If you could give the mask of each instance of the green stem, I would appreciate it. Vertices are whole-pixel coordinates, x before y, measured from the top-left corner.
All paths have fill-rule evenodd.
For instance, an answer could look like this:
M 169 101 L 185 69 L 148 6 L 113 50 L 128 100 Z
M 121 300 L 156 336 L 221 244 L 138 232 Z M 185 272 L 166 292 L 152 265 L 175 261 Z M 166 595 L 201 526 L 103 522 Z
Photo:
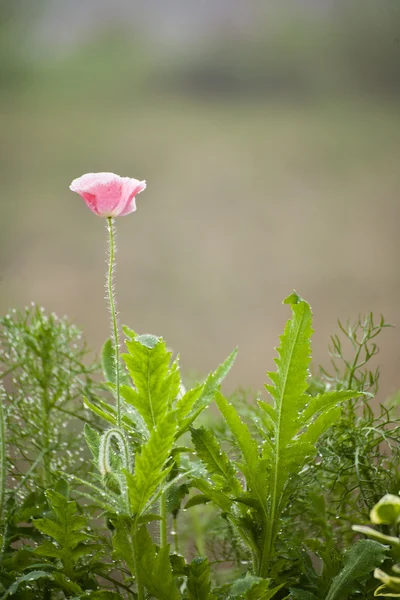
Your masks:
M 120 387 L 120 374 L 119 341 L 119 336 L 116 312 L 116 301 L 113 287 L 113 283 L 115 264 L 115 254 L 116 250 L 114 230 L 114 225 L 112 217 L 107 217 L 107 223 L 109 235 L 109 259 L 107 284 L 111 317 L 114 345 L 114 355 L 115 377 L 116 387 L 117 407 L 117 425 L 118 429 L 121 429 L 121 410 Z
M 145 600 L 144 589 L 143 585 L 140 581 L 137 557 L 138 551 L 136 544 L 137 523 L 135 520 L 135 524 L 133 530 L 133 537 L 130 536 L 128 531 L 128 540 L 130 541 L 133 559 L 134 564 L 135 576 L 137 587 L 137 600 Z
M 163 548 L 167 545 L 167 509 L 166 494 L 162 492 L 160 500 L 160 513 L 161 517 L 160 526 L 160 547 Z
M 179 554 L 179 545 L 178 528 L 177 530 L 178 522 L 176 513 L 174 513 L 173 517 L 173 521 L 174 541 L 174 546 L 176 554 Z

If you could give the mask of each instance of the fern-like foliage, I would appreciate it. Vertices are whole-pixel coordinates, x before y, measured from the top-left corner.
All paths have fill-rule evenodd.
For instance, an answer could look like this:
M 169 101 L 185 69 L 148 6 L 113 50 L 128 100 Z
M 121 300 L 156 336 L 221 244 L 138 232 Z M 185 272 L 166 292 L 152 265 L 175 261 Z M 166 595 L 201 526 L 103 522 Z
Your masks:
M 167 522 L 169 509 L 176 525 L 176 518 L 183 497 L 189 491 L 187 485 L 177 482 L 185 475 L 186 469 L 181 468 L 179 458 L 182 453 L 189 453 L 190 449 L 177 445 L 177 441 L 192 425 L 194 421 L 213 399 L 222 381 L 232 366 L 237 352 L 232 353 L 224 363 L 202 383 L 188 391 L 184 390 L 181 381 L 178 359 L 174 360 L 163 339 L 149 334 L 139 335 L 125 327 L 127 353 L 123 354 L 121 394 L 123 398 L 121 428 L 117 426 L 115 407 L 98 398 L 94 402 L 86 400 L 87 407 L 111 425 L 101 434 L 89 426 L 85 426 L 85 437 L 99 471 L 98 481 L 93 483 L 74 479 L 87 487 L 81 493 L 106 511 L 114 527 L 113 544 L 116 557 L 125 562 L 136 583 L 136 590 L 141 600 L 144 586 L 152 596 L 162 599 L 178 598 L 178 590 L 169 561 L 169 546 L 167 542 Z M 103 349 L 102 361 L 108 388 L 115 394 L 116 390 L 111 352 L 113 347 L 108 343 Z M 160 548 L 154 546 L 145 525 L 152 521 L 160 521 Z
M 68 499 L 55 491 L 47 490 L 46 495 L 52 514 L 48 517 L 39 518 L 34 521 L 34 525 L 39 531 L 53 540 L 46 540 L 35 549 L 35 554 L 48 562 L 53 568 L 52 575 L 54 580 L 64 589 L 71 592 L 82 593 L 81 584 L 85 587 L 97 587 L 96 582 L 87 575 L 91 570 L 88 564 L 95 561 L 103 551 L 102 546 L 96 542 L 94 536 L 88 532 L 88 518 L 78 514 L 76 502 Z
M 275 554 L 275 544 L 281 521 L 281 515 L 287 504 L 291 491 L 290 483 L 296 478 L 306 462 L 316 454 L 316 443 L 320 435 L 328 429 L 341 415 L 341 403 L 357 395 L 354 391 L 340 390 L 311 396 L 307 393 L 311 357 L 312 315 L 309 305 L 294 292 L 284 302 L 292 307 L 293 316 L 287 323 L 275 361 L 278 370 L 268 373 L 272 383 L 265 387 L 272 397 L 272 404 L 259 400 L 258 430 L 262 440 L 261 448 L 247 425 L 241 419 L 235 409 L 221 394 L 217 394 L 216 401 L 241 453 L 236 469 L 244 475 L 245 485 L 232 484 L 232 469 L 226 471 L 227 458 L 220 454 L 215 441 L 207 443 L 213 450 L 205 450 L 201 434 L 195 434 L 193 440 L 200 459 L 208 469 L 215 486 L 196 480 L 196 485 L 203 495 L 216 503 L 231 519 L 238 533 L 252 554 L 254 575 L 268 577 Z M 226 484 L 221 486 L 221 476 Z M 226 466 L 221 473 L 221 464 Z

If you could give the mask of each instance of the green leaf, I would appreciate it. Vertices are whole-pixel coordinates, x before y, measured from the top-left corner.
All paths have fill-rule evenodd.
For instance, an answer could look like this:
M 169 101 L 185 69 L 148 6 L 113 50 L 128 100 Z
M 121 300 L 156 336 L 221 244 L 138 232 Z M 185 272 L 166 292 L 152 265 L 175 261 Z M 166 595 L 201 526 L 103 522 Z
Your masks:
M 318 600 L 318 599 L 315 595 L 308 591 L 295 588 L 291 588 L 290 591 L 290 599 L 297 600 Z
M 101 363 L 104 377 L 105 381 L 114 384 L 116 383 L 115 368 L 115 351 L 113 343 L 110 337 L 104 344 L 102 349 L 101 356 Z M 125 384 L 129 384 L 129 378 L 127 374 L 123 363 L 121 361 L 120 366 L 120 383 Z
M 185 510 L 193 506 L 202 505 L 209 503 L 211 500 L 211 498 L 204 494 L 196 494 L 189 499 L 185 506 Z
M 149 439 L 146 443 L 142 445 L 140 453 L 137 454 L 136 458 L 134 475 L 125 472 L 127 481 L 132 514 L 140 517 L 146 509 L 147 505 L 158 488 L 170 472 L 173 465 L 166 467 L 165 464 L 171 453 L 174 442 L 177 425 L 175 413 L 171 412 L 152 431 Z
M 357 393 L 353 390 L 348 391 L 342 390 L 338 390 L 340 391 L 325 392 L 316 396 L 310 397 L 309 401 L 302 415 L 302 419 L 304 422 L 308 422 L 321 412 L 337 406 L 341 403 L 355 397 L 362 395 L 363 394 Z
M 189 486 L 185 483 L 178 485 L 174 484 L 170 486 L 167 492 L 167 512 L 172 514 L 176 517 L 178 513 L 181 508 L 182 501 L 189 493 Z
M 345 555 L 343 569 L 333 580 L 328 592 L 326 600 L 346 600 L 356 587 L 356 580 L 368 574 L 385 560 L 387 547 L 373 540 L 359 540 Z
M 242 491 L 242 487 L 236 475 L 236 471 L 231 461 L 221 447 L 218 441 L 212 432 L 203 427 L 197 429 L 191 428 L 191 437 L 198 457 L 206 467 L 211 477 L 212 481 L 216 484 L 217 488 L 225 491 L 229 490 L 235 495 L 239 495 Z
M 146 587 L 150 595 L 159 600 L 179 600 L 181 596 L 178 592 L 169 558 L 169 545 L 157 550 L 145 526 L 142 526 L 137 533 L 137 547 L 141 549 L 138 555 L 138 567 L 140 579 Z
M 93 544 L 86 544 L 92 537 L 84 531 L 87 526 L 87 518 L 77 514 L 77 506 L 75 501 L 70 501 L 57 492 L 48 489 L 45 494 L 54 515 L 52 518 L 43 518 L 34 520 L 33 523 L 38 530 L 54 539 L 56 544 L 46 541 L 35 550 L 38 555 L 53 558 L 57 558 L 62 562 L 65 575 L 69 578 L 73 578 L 74 569 L 76 564 L 80 557 L 93 552 Z
M 99 455 L 100 441 L 100 434 L 88 424 L 86 422 L 84 428 L 84 433 L 85 439 L 91 453 L 96 464 L 98 464 Z
M 262 454 L 268 464 L 267 499 L 267 517 L 263 527 L 263 546 L 260 562 L 259 575 L 267 577 L 275 550 L 275 541 L 280 525 L 280 518 L 288 497 L 288 485 L 293 477 L 297 475 L 303 466 L 316 452 L 315 444 L 320 436 L 339 418 L 341 409 L 338 404 L 360 394 L 352 391 L 333 392 L 312 397 L 307 392 L 309 385 L 308 380 L 311 357 L 312 315 L 310 306 L 294 292 L 283 303 L 291 305 L 292 317 L 287 323 L 278 348 L 278 356 L 275 360 L 277 371 L 267 373 L 272 383 L 265 386 L 274 401 L 272 405 L 259 403 L 268 421 L 268 426 L 265 432 L 265 443 Z
M 95 414 L 107 422 L 108 422 L 114 425 L 116 424 L 116 417 L 108 411 L 106 411 L 101 408 L 100 408 L 95 404 L 90 401 L 85 397 L 83 397 L 83 401 L 86 407 L 88 408 Z
M 233 583 L 230 589 L 230 594 L 236 597 L 241 596 L 249 591 L 253 587 L 263 581 L 263 579 L 259 577 L 254 576 L 247 574 L 244 578 L 240 578 Z M 267 580 L 267 584 L 269 584 L 269 580 Z
M 101 363 L 104 377 L 106 381 L 114 383 L 116 382 L 115 373 L 115 352 L 112 341 L 111 339 L 107 339 L 102 348 L 101 355 Z
M 252 436 L 247 426 L 241 420 L 234 407 L 223 397 L 221 393 L 217 393 L 216 398 L 216 402 L 218 407 L 234 437 L 242 453 L 244 461 L 238 465 L 246 478 L 248 489 L 252 492 L 266 513 L 267 508 L 266 504 L 267 492 L 267 476 L 266 463 L 261 459 L 256 441 Z
M 279 585 L 269 590 L 269 584 L 267 580 L 263 580 L 263 581 L 257 584 L 248 591 L 245 596 L 245 600 L 269 600 L 273 598 L 284 585 L 284 584 Z
M 269 589 L 270 583 L 270 579 L 265 579 L 247 574 L 245 577 L 237 580 L 231 585 L 230 594 L 236 598 L 242 598 L 246 600 L 271 600 L 283 586 L 285 584 L 282 584 L 272 589 Z
M 135 570 L 135 562 L 134 557 L 135 553 L 134 542 L 134 535 L 135 537 L 134 526 L 132 520 L 125 517 L 120 517 L 118 518 L 113 518 L 112 521 L 115 528 L 112 540 L 115 556 L 120 559 L 124 560 L 128 568 L 132 575 L 136 575 Z
M 5 593 L 2 597 L 2 600 L 4 600 L 11 595 L 15 594 L 15 593 L 19 588 L 22 584 L 29 583 L 36 580 L 45 578 L 46 579 L 53 579 L 52 574 L 48 572 L 39 570 L 35 570 L 28 573 L 22 576 L 15 580 L 13 584 L 7 589 Z
M 217 368 L 215 372 L 210 374 L 204 383 L 194 389 L 189 391 L 181 398 L 176 402 L 176 407 L 179 423 L 179 429 L 177 438 L 184 434 L 195 420 L 201 413 L 212 401 L 221 384 L 229 372 L 237 356 L 237 349 L 235 349 L 221 365 Z
M 67 593 L 67 598 L 71 594 L 81 594 L 83 591 L 80 586 L 72 581 L 63 574 L 59 572 L 53 571 L 53 580 L 57 583 L 59 587 Z
M 188 600 L 208 600 L 211 588 L 210 575 L 210 566 L 207 558 L 201 557 L 193 559 L 189 569 L 189 576 L 187 582 L 188 596 Z
M 172 407 L 172 403 L 179 394 L 180 386 L 180 376 L 177 362 L 173 363 L 170 368 L 171 352 L 167 351 L 165 342 L 160 338 L 154 336 L 146 335 L 136 337 L 130 341 L 125 342 L 130 354 L 124 354 L 122 358 L 125 362 L 134 385 L 135 390 L 125 385 L 121 386 L 121 393 L 125 401 L 134 407 L 146 424 L 149 431 L 156 427 L 165 417 Z

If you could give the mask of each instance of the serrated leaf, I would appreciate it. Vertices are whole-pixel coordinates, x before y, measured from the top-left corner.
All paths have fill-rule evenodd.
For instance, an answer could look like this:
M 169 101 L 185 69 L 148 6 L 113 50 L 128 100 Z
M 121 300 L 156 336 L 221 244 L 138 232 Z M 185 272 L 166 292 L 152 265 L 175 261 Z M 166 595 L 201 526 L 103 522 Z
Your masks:
M 387 547 L 373 540 L 360 540 L 345 554 L 344 561 L 344 566 L 340 573 L 334 578 L 327 594 L 326 600 L 346 600 L 354 589 L 356 580 L 361 577 L 369 574 L 385 560 L 386 556 Z
M 188 596 L 188 600 L 208 600 L 211 588 L 210 575 L 210 566 L 207 558 L 201 557 L 193 559 L 189 569 L 189 574 L 187 582 Z
M 169 545 L 157 550 L 146 528 L 143 526 L 137 531 L 137 547 L 141 549 L 138 555 L 138 567 L 140 579 L 146 587 L 150 595 L 155 597 L 158 600 L 180 600 L 180 595 L 174 578 L 169 556 Z
M 43 533 L 51 537 L 55 540 L 56 544 L 46 541 L 38 547 L 35 551 L 38 555 L 53 558 L 58 558 L 62 563 L 66 574 L 68 578 L 72 578 L 75 565 L 81 556 L 92 553 L 93 549 L 93 544 L 84 545 L 92 538 L 89 534 L 83 531 L 87 526 L 87 518 L 77 514 L 77 506 L 75 501 L 70 501 L 59 493 L 51 490 L 46 490 L 46 496 L 54 516 L 55 517 L 37 519 L 33 521 L 34 526 Z
M 142 445 L 140 453 L 137 454 L 135 464 L 135 475 L 125 472 L 127 483 L 132 513 L 138 517 L 141 516 L 156 490 L 165 479 L 173 466 L 165 467 L 165 463 L 170 456 L 174 442 L 177 425 L 176 422 L 176 417 L 174 413 L 169 413 L 152 431 L 149 440 Z
M 88 424 L 85 422 L 84 430 L 84 434 L 86 442 L 96 464 L 98 464 L 99 455 L 100 439 L 100 434 Z
M 171 409 L 172 403 L 178 396 L 181 382 L 177 361 L 170 366 L 171 354 L 167 349 L 164 341 L 154 336 L 145 335 L 136 337 L 126 343 L 129 353 L 122 356 L 133 382 L 135 390 L 125 385 L 121 386 L 121 393 L 124 399 L 128 404 L 132 405 L 142 418 L 150 431 L 160 423 Z
M 167 508 L 167 512 L 173 514 L 175 518 L 181 508 L 182 500 L 188 495 L 189 491 L 189 486 L 185 483 L 178 485 L 175 484 L 171 485 L 167 492 L 167 498 L 166 502 Z
M 308 404 L 302 414 L 302 419 L 304 422 L 308 422 L 322 411 L 325 411 L 333 407 L 336 407 L 343 402 L 355 397 L 361 396 L 361 394 L 352 390 L 348 391 L 340 390 L 339 391 L 325 392 L 316 396 L 310 397 Z
M 136 575 L 135 570 L 135 561 L 134 557 L 135 555 L 134 540 L 135 536 L 134 525 L 131 519 L 125 517 L 113 518 L 113 523 L 115 528 L 112 540 L 114 551 L 117 558 L 124 560 L 132 575 Z
M 218 407 L 234 437 L 242 453 L 244 461 L 238 466 L 245 476 L 249 490 L 251 490 L 259 502 L 261 507 L 266 511 L 267 485 L 267 464 L 260 458 L 256 440 L 252 436 L 247 426 L 241 420 L 238 414 L 233 406 L 231 406 L 219 391 L 216 395 L 216 402 Z
M 267 576 L 275 549 L 275 541 L 280 525 L 280 518 L 287 499 L 287 486 L 293 476 L 297 475 L 303 466 L 316 452 L 315 444 L 320 436 L 339 418 L 341 409 L 336 405 L 360 394 L 351 391 L 331 392 L 312 398 L 307 392 L 309 388 L 308 377 L 311 358 L 312 315 L 310 306 L 294 292 L 283 303 L 291 305 L 292 317 L 287 323 L 277 351 L 279 356 L 275 359 L 277 370 L 268 374 L 272 383 L 265 386 L 274 401 L 272 405 L 259 403 L 269 422 L 265 435 L 266 443 L 263 448 L 263 454 L 268 464 L 267 518 L 264 523 L 263 540 L 259 575 Z
M 179 430 L 177 434 L 177 438 L 184 434 L 201 413 L 212 401 L 221 384 L 229 372 L 237 356 L 237 349 L 235 349 L 221 365 L 217 368 L 215 372 L 210 374 L 204 383 L 193 390 L 188 391 L 185 395 L 176 402 L 176 409 L 179 421 Z
M 239 481 L 236 476 L 236 471 L 231 461 L 221 447 L 218 441 L 213 433 L 204 427 L 196 429 L 192 428 L 191 433 L 192 440 L 198 457 L 206 467 L 210 475 L 212 480 L 216 485 L 218 489 L 229 490 L 233 495 L 238 495 L 243 491 Z
M 62 573 L 53 570 L 53 580 L 57 583 L 59 587 L 67 593 L 67 598 L 71 594 L 82 594 L 83 591 L 79 585 L 72 581 L 68 578 Z

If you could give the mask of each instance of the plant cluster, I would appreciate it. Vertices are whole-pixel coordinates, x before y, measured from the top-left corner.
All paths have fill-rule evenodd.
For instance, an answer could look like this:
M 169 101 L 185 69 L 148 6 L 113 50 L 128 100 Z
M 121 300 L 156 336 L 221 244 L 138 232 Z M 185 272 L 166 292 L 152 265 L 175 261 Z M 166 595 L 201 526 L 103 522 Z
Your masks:
M 101 385 L 92 379 L 98 365 L 84 363 L 85 347 L 76 328 L 35 307 L 2 319 L 2 343 L 3 385 L 0 438 L 1 480 L 1 598 L 111 598 L 204 599 L 287 598 L 313 600 L 372 597 L 376 588 L 374 574 L 382 580 L 381 591 L 396 584 L 396 566 L 389 575 L 383 569 L 393 554 L 398 516 L 391 522 L 373 519 L 381 531 L 350 525 L 368 521 L 368 505 L 374 497 L 397 498 L 398 425 L 392 409 L 382 407 L 376 416 L 370 406 L 370 376 L 365 376 L 365 364 L 357 366 L 350 382 L 347 361 L 336 372 L 334 385 L 324 370 L 315 378 L 309 376 L 312 316 L 309 304 L 293 293 L 286 301 L 293 313 L 281 338 L 275 371 L 269 373 L 268 397 L 255 399 L 245 392 L 225 399 L 219 388 L 234 363 L 236 350 L 207 379 L 188 390 L 183 387 L 178 362 L 161 338 L 124 329 L 127 352 L 120 357 L 120 423 L 118 427 L 113 345 L 110 339 L 103 348 L 102 361 L 105 383 Z M 356 327 L 371 341 L 374 330 L 370 316 Z M 203 412 L 215 400 L 221 418 L 208 419 Z M 78 432 L 83 432 L 92 457 L 89 461 Z M 47 407 L 49 437 L 43 418 Z M 373 539 L 356 540 L 361 532 Z
M 123 327 L 126 352 L 121 354 L 113 284 L 115 245 L 113 217 L 135 211 L 135 195 L 145 189 L 145 182 L 104 173 L 89 174 L 72 183 L 94 213 L 106 217 L 110 243 L 107 283 L 113 337 L 104 344 L 101 359 L 104 382 L 97 377 L 100 366 L 90 361 L 79 331 L 67 321 L 34 306 L 6 316 L 0 322 L 0 358 L 2 381 L 0 400 L 0 598 L 59 600 L 359 600 L 381 596 L 400 597 L 399 559 L 400 490 L 400 436 L 395 399 L 374 409 L 379 373 L 369 367 L 378 351 L 376 337 L 388 325 L 369 316 L 340 327 L 341 333 L 332 337 L 332 368 L 311 376 L 312 313 L 309 304 L 294 291 L 283 303 L 291 309 L 263 395 L 240 391 L 227 398 L 220 389 L 238 353 L 235 349 L 216 370 L 187 390 L 183 384 L 178 360 L 162 338 Z

